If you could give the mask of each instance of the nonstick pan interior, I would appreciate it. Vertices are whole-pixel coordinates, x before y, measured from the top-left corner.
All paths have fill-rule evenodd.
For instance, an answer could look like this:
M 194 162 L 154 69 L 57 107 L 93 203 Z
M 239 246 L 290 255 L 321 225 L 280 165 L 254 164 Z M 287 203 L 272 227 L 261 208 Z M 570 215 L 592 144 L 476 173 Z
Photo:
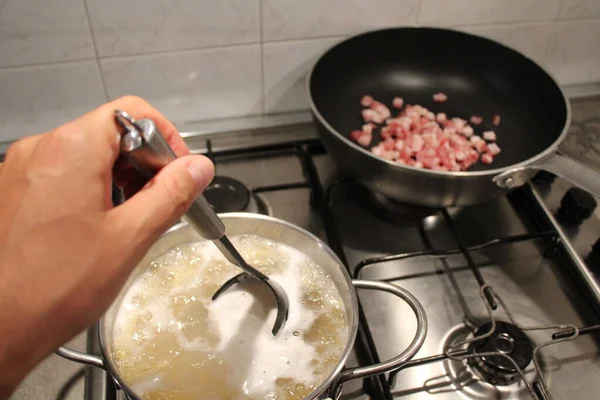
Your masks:
M 309 85 L 310 93 L 314 106 L 329 125 L 339 133 L 348 138 L 351 131 L 362 127 L 360 98 L 367 93 L 390 107 L 394 96 L 404 97 L 405 104 L 421 104 L 436 113 L 443 112 L 450 117 L 459 117 L 467 120 L 473 115 L 483 116 L 485 122 L 474 127 L 477 135 L 488 129 L 496 131 L 498 144 L 502 150 L 491 165 L 476 164 L 468 171 L 478 171 L 507 167 L 533 157 L 547 149 L 558 139 L 565 128 L 568 112 L 563 94 L 553 79 L 535 63 L 517 52 L 490 40 L 452 30 L 429 28 L 398 28 L 375 31 L 353 37 L 333 47 L 318 60 L 312 72 Z M 443 92 L 448 95 L 448 101 L 436 104 L 431 97 L 435 92 Z M 490 120 L 495 113 L 501 116 L 501 124 L 496 128 Z M 373 144 L 377 143 L 378 137 L 376 133 Z

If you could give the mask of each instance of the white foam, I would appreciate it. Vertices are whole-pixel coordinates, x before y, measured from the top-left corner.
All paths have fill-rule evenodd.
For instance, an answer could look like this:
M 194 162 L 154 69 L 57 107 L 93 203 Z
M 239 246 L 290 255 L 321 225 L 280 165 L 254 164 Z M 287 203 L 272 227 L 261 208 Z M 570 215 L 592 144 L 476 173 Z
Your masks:
M 175 335 L 180 347 L 177 351 L 201 351 L 227 365 L 229 373 L 222 377 L 223 381 L 214 385 L 227 385 L 240 391 L 250 398 L 270 398 L 275 395 L 277 378 L 289 378 L 309 386 L 318 386 L 327 371 L 315 375 L 314 360 L 319 357 L 314 346 L 304 341 L 302 333 L 306 332 L 321 313 L 327 313 L 328 309 L 318 310 L 318 314 L 310 308 L 302 305 L 307 280 L 314 280 L 329 306 L 342 306 L 342 301 L 329 277 L 323 273 L 314 273 L 320 269 L 304 254 L 290 247 L 254 236 L 230 238 L 245 257 L 254 257 L 248 262 L 273 266 L 278 273 L 269 274 L 270 278 L 280 284 L 287 294 L 290 306 L 288 320 L 276 338 L 270 333 L 277 313 L 273 294 L 262 284 L 232 286 L 215 301 L 210 300 L 211 293 L 201 290 L 206 283 L 220 284 L 240 271 L 228 263 L 210 241 L 175 248 L 164 255 L 130 287 L 118 310 L 113 330 L 114 348 L 126 349 L 128 354 L 143 360 L 152 349 L 154 331 L 165 331 Z M 172 311 L 173 299 L 182 293 L 205 305 L 207 312 L 206 321 L 210 334 L 217 338 L 217 345 L 204 336 L 191 341 L 184 333 L 184 328 L 193 322 L 188 322 L 191 315 L 175 316 Z M 171 390 L 161 374 L 149 375 L 128 383 L 139 393 L 155 390 Z M 131 362 L 117 360 L 117 368 L 138 368 L 137 359 Z M 132 327 L 130 320 L 150 314 L 141 326 Z M 135 301 L 142 297 L 146 300 L 144 305 Z M 173 282 L 163 282 L 166 276 Z M 341 348 L 331 348 L 335 352 Z
M 316 356 L 314 347 L 306 343 L 298 333 L 306 331 L 315 320 L 315 313 L 302 305 L 302 279 L 300 265 L 306 262 L 306 257 L 294 250 L 286 249 L 290 257 L 288 269 L 282 274 L 272 275 L 270 278 L 282 286 L 288 297 L 290 308 L 288 320 L 276 338 L 271 334 L 277 311 L 274 307 L 270 310 L 266 319 L 261 315 L 252 314 L 251 309 L 256 303 L 265 304 L 274 304 L 273 295 L 269 290 L 253 291 L 254 296 L 250 299 L 247 293 L 238 289 L 225 294 L 214 302 L 209 309 L 211 318 L 216 320 L 221 339 L 218 350 L 226 353 L 225 357 L 242 364 L 246 364 L 246 368 L 237 368 L 229 379 L 235 382 L 242 382 L 246 394 L 253 395 L 275 392 L 275 379 L 280 378 L 290 378 L 309 384 L 318 383 L 310 363 Z M 240 337 L 245 337 L 244 342 L 240 341 Z

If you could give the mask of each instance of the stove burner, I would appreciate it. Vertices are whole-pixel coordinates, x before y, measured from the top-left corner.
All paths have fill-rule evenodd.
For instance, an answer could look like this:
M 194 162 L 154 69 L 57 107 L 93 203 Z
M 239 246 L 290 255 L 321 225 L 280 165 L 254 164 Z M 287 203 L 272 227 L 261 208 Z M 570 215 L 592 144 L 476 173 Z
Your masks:
M 207 200 L 217 213 L 238 212 L 243 212 L 258 213 L 266 215 L 272 215 L 272 208 L 265 198 L 259 194 L 253 193 L 241 182 L 233 178 L 225 176 L 215 176 L 210 185 L 205 189 L 204 194 Z
M 250 191 L 244 184 L 239 181 L 229 177 L 221 176 L 215 176 L 210 185 L 205 189 L 204 194 L 208 201 L 217 213 L 232 212 L 238 212 L 245 211 L 250 201 Z
M 515 380 L 506 384 L 495 383 L 493 379 L 489 379 L 489 374 L 483 372 L 474 360 L 481 357 L 469 357 L 464 359 L 447 359 L 443 361 L 445 376 L 451 383 L 451 387 L 461 394 L 460 398 L 477 400 L 490 399 L 531 399 L 527 388 L 517 373 Z M 473 344 L 464 344 L 464 341 L 474 337 L 473 331 L 465 325 L 461 324 L 451 329 L 443 339 L 442 346 L 443 352 L 447 349 L 458 350 L 467 350 L 473 353 Z M 512 357 L 518 346 L 516 338 L 506 331 L 499 327 L 500 338 L 495 345 L 503 351 L 509 351 L 514 345 Z M 523 371 L 527 379 L 531 382 L 537 379 L 537 373 L 535 369 L 529 368 Z M 476 332 L 482 334 L 489 331 L 490 324 L 486 324 Z M 480 344 L 486 340 L 482 340 L 475 343 Z M 506 325 L 499 321 L 498 325 Z M 514 340 L 506 340 L 507 336 Z M 487 339 L 493 341 L 493 336 Z
M 387 220 L 391 220 L 406 221 L 407 219 L 414 220 L 421 220 L 424 218 L 434 214 L 438 211 L 437 209 L 406 203 L 394 200 L 376 192 L 369 191 L 370 208 L 379 216 Z
M 501 353 L 511 357 L 522 371 L 527 367 L 532 360 L 533 354 L 533 346 L 530 340 L 522 330 L 509 323 L 498 321 L 496 324 L 496 328 L 492 335 L 482 340 L 473 342 L 469 347 L 470 352 L 474 354 L 487 353 Z M 520 378 L 515 367 L 505 356 L 498 355 L 470 358 L 470 365 L 485 380 L 495 385 L 508 385 L 514 382 Z M 480 326 L 475 333 L 476 337 L 484 334 L 490 330 L 491 326 L 491 321 Z

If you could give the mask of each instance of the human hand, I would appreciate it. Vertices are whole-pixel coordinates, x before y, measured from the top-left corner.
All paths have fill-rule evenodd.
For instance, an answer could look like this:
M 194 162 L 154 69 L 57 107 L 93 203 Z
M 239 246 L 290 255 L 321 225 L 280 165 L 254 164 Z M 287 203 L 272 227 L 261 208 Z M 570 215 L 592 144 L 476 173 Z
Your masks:
M 132 270 L 159 236 L 182 216 L 198 193 L 206 187 L 214 175 L 213 164 L 205 157 L 191 155 L 175 127 L 145 101 L 135 97 L 125 97 L 106 104 L 91 112 L 52 131 L 20 140 L 8 149 L 4 162 L 0 166 L 0 184 L 3 194 L 0 200 L 0 371 L 0 399 L 9 396 L 19 382 L 38 362 L 98 319 L 113 301 Z M 114 119 L 115 109 L 125 110 L 136 119 L 151 118 L 179 158 L 164 168 L 146 185 L 136 172 L 118 159 L 120 130 Z M 113 207 L 111 199 L 113 179 L 121 186 L 129 199 L 117 207 Z

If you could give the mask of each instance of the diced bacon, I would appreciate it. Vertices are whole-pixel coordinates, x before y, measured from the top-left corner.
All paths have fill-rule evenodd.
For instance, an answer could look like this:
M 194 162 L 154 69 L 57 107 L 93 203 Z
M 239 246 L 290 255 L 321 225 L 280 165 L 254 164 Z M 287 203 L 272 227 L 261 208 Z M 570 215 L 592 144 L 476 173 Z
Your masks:
M 404 101 L 403 99 L 399 97 L 396 97 L 393 99 L 392 106 L 395 108 L 399 109 L 403 107 Z
M 481 140 L 473 144 L 473 146 L 479 153 L 483 153 L 487 151 L 487 145 L 485 141 L 483 140 Z
M 431 169 L 435 166 L 439 166 L 440 164 L 440 158 L 438 157 L 429 157 L 431 158 L 427 158 L 422 161 L 424 167 L 427 168 Z
M 401 158 L 408 161 L 412 156 L 414 153 L 414 152 L 411 147 L 407 143 L 400 151 L 400 158 Z
M 374 101 L 373 97 L 369 95 L 366 95 L 362 97 L 360 102 L 362 106 L 367 107 L 371 106 L 371 105 Z
M 391 136 L 390 129 L 387 127 L 383 127 L 380 132 L 380 137 L 385 140 L 386 139 L 391 138 Z
M 501 117 L 498 115 L 494 115 L 492 119 L 492 121 L 493 125 L 498 126 L 499 126 L 501 121 Z
M 361 146 L 365 147 L 369 146 L 372 140 L 372 136 L 373 135 L 364 133 L 364 134 L 359 137 L 357 141 Z
M 357 141 L 364 133 L 363 131 L 359 130 L 355 130 L 351 132 L 350 137 L 352 140 Z
M 483 138 L 488 141 L 496 141 L 496 133 L 493 131 L 487 131 L 483 133 Z
M 457 132 L 455 128 L 451 127 L 446 127 L 448 128 L 444 128 L 443 132 L 445 136 L 451 137 L 452 136 L 456 135 Z
M 453 127 L 458 131 L 460 132 L 466 125 L 466 121 L 464 119 L 458 118 L 452 118 L 451 122 L 452 122 Z
M 491 164 L 493 161 L 493 156 L 490 152 L 483 154 L 481 157 L 481 162 L 485 164 Z
M 441 92 L 440 92 L 438 93 L 437 93 L 432 96 L 434 101 L 437 102 L 443 102 L 447 101 L 447 95 Z
M 417 152 L 421 150 L 424 146 L 425 142 L 422 136 L 418 135 L 413 135 L 412 138 L 410 145 L 413 151 Z
M 499 146 L 495 143 L 491 143 L 489 144 L 488 145 L 488 152 L 490 153 L 494 156 L 500 154 L 501 150 Z
M 362 131 L 367 134 L 372 135 L 373 129 L 375 126 L 374 124 L 370 123 L 366 124 L 364 124 L 362 128 Z
M 384 120 L 386 118 L 384 118 L 378 113 L 375 110 L 371 109 L 363 109 L 362 112 L 362 116 L 365 122 L 373 122 L 377 124 L 381 124 Z
M 381 155 L 380 157 L 381 157 L 387 160 L 392 160 L 394 159 L 394 155 L 392 151 L 388 151 L 384 150 Z
M 433 133 L 426 133 L 428 134 L 424 134 L 421 136 L 425 142 L 426 145 L 433 148 L 437 148 L 439 146 L 439 142 L 436 135 Z
M 473 124 L 476 125 L 482 124 L 483 118 L 479 116 L 474 115 L 472 116 L 471 116 L 469 121 Z
M 465 137 L 454 134 L 455 135 L 450 136 L 450 140 L 451 146 L 458 149 L 459 148 L 465 147 L 468 143 L 466 138 Z
M 396 143 L 394 139 L 390 138 L 386 138 L 382 143 L 384 149 L 388 151 L 395 150 Z
M 398 136 L 402 130 L 400 126 L 397 124 L 391 124 L 393 125 L 388 125 L 387 128 L 391 136 L 394 137 Z
M 404 129 L 410 129 L 412 122 L 411 118 L 404 116 L 398 117 L 399 123 Z
M 378 113 L 383 121 L 391 117 L 391 113 L 388 107 L 386 106 L 382 103 L 378 101 L 373 101 L 371 105 L 370 104 L 371 109 Z
M 371 151 L 372 153 L 377 156 L 381 156 L 381 155 L 383 152 L 384 151 L 382 147 L 376 146 L 371 149 Z
M 467 125 L 463 127 L 460 132 L 461 134 L 468 138 L 472 136 L 474 132 L 472 127 L 468 125 Z
M 361 99 L 361 104 L 367 108 L 362 110 L 362 115 L 365 122 L 362 126 L 362 130 L 351 131 L 350 138 L 361 146 L 369 148 L 373 154 L 386 160 L 394 161 L 400 164 L 440 171 L 457 171 L 466 170 L 479 161 L 486 164 L 492 163 L 494 157 L 500 153 L 500 147 L 495 143 L 496 135 L 494 131 L 487 131 L 480 135 L 475 135 L 473 127 L 464 119 L 457 117 L 451 118 L 444 113 L 435 114 L 427 108 L 420 105 L 404 104 L 403 98 L 395 97 L 392 102 L 392 107 L 400 109 L 396 117 L 392 117 L 390 110 L 386 105 L 367 95 Z M 377 145 L 372 145 L 373 135 L 377 127 L 376 123 L 381 125 L 380 135 L 382 140 Z M 483 118 L 473 114 L 468 121 L 477 126 L 483 122 Z M 447 96 L 442 93 L 436 93 L 437 101 L 447 101 Z

